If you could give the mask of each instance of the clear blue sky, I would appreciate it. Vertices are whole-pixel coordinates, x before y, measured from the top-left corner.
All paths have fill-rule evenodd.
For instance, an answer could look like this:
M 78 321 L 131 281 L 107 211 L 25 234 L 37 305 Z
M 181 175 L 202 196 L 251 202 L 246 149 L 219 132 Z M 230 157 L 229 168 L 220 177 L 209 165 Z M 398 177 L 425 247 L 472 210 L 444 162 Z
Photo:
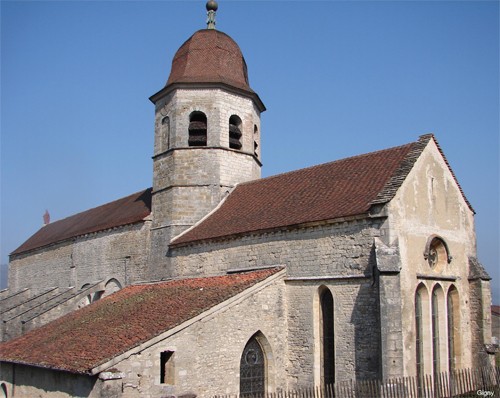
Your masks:
M 264 176 L 410 142 L 427 132 L 434 132 L 476 213 L 479 258 L 494 278 L 496 304 L 500 302 L 499 277 L 499 2 L 486 1 L 220 1 L 216 27 L 232 36 L 243 50 L 248 66 L 251 85 L 268 107 L 262 118 Z M 1 262 L 6 263 L 11 252 L 39 228 L 46 208 L 56 220 L 152 186 L 153 106 L 147 98 L 165 85 L 175 51 L 194 31 L 205 27 L 205 1 L 1 1 Z

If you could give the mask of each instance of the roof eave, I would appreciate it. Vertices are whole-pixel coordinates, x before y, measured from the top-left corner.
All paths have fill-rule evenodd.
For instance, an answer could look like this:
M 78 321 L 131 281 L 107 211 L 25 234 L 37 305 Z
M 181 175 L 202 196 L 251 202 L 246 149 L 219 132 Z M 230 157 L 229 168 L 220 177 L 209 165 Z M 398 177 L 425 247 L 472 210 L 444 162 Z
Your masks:
M 264 112 L 266 108 L 259 96 L 252 90 L 245 90 L 223 82 L 178 82 L 169 84 L 159 91 L 151 96 L 149 100 L 155 104 L 159 100 L 173 91 L 177 89 L 223 89 L 238 95 L 244 96 L 253 100 L 260 112 Z

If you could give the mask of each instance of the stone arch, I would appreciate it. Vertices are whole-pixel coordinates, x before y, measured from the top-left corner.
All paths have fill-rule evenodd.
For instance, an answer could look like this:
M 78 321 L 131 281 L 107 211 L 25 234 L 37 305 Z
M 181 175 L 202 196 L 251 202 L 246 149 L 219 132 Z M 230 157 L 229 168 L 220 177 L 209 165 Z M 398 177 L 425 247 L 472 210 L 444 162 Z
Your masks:
M 260 394 L 264 394 L 275 390 L 275 385 L 275 361 L 271 346 L 265 336 L 261 331 L 257 331 L 254 335 L 252 335 L 245 345 L 240 360 L 240 393 L 242 397 Z
M 0 394 L 1 392 L 0 398 L 7 398 L 8 396 L 7 387 L 6 383 L 1 383 L 0 388 Z
M 160 152 L 163 152 L 169 149 L 170 149 L 170 120 L 169 116 L 165 116 L 161 118 L 160 135 Z
M 101 298 L 105 297 L 122 289 L 122 285 L 121 284 L 118 280 L 114 278 L 110 278 L 106 283 L 105 286 L 104 291 L 101 297 Z
M 446 265 L 451 262 L 452 258 L 449 248 L 445 240 L 441 237 L 437 235 L 431 235 L 427 240 L 424 252 L 424 257 L 428 262 L 430 267 L 438 271 L 442 271 Z
M 448 365 L 447 362 L 446 319 L 445 302 L 445 297 L 443 287 L 438 282 L 433 286 L 431 298 L 431 315 L 432 337 L 432 351 L 433 375 L 435 380 L 437 380 L 441 372 L 445 371 Z
M 448 364 L 449 372 L 461 368 L 461 354 L 462 350 L 461 343 L 461 337 L 460 328 L 461 330 L 460 303 L 459 296 L 457 288 L 452 284 L 449 288 L 447 294 L 447 324 L 448 346 Z
M 188 140 L 188 146 L 207 146 L 207 118 L 206 114 L 200 111 L 194 111 L 189 115 Z
M 335 382 L 335 341 L 334 308 L 334 300 L 333 295 L 330 289 L 322 284 L 317 290 L 315 295 L 313 304 L 314 308 L 315 326 L 314 330 L 315 346 L 315 384 L 324 387 Z
M 428 289 L 424 283 L 420 283 L 417 287 L 415 293 L 415 353 L 416 375 L 419 379 L 430 372 L 432 368 L 431 332 L 430 315 L 430 302 Z
M 242 147 L 241 139 L 242 135 L 242 121 L 240 117 L 234 114 L 229 117 L 229 148 L 234 149 L 240 150 Z

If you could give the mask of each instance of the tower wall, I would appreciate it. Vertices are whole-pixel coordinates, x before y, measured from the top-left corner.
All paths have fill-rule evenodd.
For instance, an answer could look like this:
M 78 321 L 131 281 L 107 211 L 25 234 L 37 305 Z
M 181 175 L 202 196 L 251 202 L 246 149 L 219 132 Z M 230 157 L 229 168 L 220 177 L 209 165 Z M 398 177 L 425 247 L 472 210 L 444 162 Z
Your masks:
M 151 277 L 157 280 L 177 273 L 169 268 L 168 247 L 169 241 L 200 220 L 217 206 L 236 184 L 260 178 L 261 164 L 259 159 L 260 139 L 260 111 L 251 99 L 219 88 L 201 89 L 175 89 L 156 102 L 154 163 L 152 208 L 153 222 L 152 226 Z M 189 137 L 189 128 L 192 115 L 201 112 L 206 118 L 206 146 L 190 146 Z M 232 116 L 236 116 L 241 121 L 240 130 L 242 134 L 240 138 L 241 149 L 230 149 L 229 121 Z

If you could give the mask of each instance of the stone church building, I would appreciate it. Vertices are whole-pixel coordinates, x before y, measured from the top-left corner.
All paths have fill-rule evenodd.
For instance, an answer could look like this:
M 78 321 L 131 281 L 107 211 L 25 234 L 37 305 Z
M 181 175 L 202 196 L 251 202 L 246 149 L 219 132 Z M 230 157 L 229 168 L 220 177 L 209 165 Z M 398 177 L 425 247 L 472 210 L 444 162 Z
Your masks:
M 265 178 L 261 177 L 261 114 L 266 108 L 249 83 L 245 61 L 236 41 L 214 28 L 215 1 L 208 1 L 208 28 L 195 32 L 176 52 L 167 85 L 150 98 L 155 107 L 155 133 L 152 188 L 46 225 L 10 254 L 9 288 L 1 293 L 0 396 L 10 397 L 159 397 L 191 393 L 201 397 L 232 393 L 257 393 L 330 384 L 339 381 L 424 375 L 486 365 L 491 361 L 485 347 L 491 340 L 490 279 L 477 259 L 473 209 L 462 191 L 434 135 L 427 134 L 403 145 Z

